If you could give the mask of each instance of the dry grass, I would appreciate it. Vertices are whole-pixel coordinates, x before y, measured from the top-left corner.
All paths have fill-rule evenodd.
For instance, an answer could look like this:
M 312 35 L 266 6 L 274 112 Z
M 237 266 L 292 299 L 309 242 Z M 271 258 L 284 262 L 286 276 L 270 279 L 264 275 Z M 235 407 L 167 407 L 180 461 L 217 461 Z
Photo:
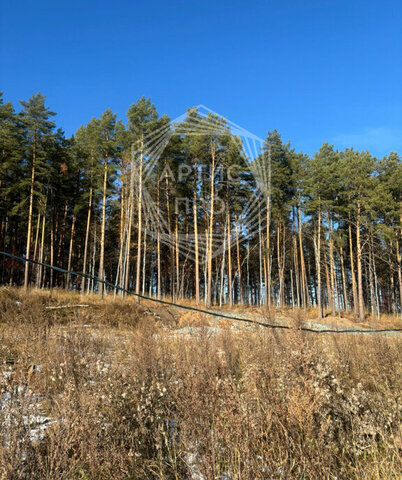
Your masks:
M 172 327 L 178 322 L 172 314 L 153 310 L 132 300 L 85 298 L 62 292 L 32 292 L 27 295 L 17 289 L 1 289 L 0 294 L 0 479 L 92 480 L 97 479 L 279 479 L 399 479 L 401 472 L 401 337 L 359 336 L 318 336 L 294 330 L 277 332 L 251 328 L 233 331 L 229 325 L 213 336 L 203 325 L 192 335 L 178 335 Z M 46 305 L 89 303 L 91 308 L 46 310 Z M 49 419 L 43 431 L 38 434 L 39 415 Z M 303 319 L 294 317 L 295 327 Z

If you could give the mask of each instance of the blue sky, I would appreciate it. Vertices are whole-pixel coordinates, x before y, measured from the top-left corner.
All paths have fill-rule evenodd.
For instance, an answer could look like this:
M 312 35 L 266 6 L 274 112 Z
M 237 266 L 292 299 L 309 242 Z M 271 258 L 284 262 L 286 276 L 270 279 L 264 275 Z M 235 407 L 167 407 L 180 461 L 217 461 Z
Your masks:
M 0 90 L 14 104 L 38 91 L 47 96 L 47 104 L 58 113 L 56 122 L 70 135 L 80 126 L 109 107 L 124 119 L 128 106 L 143 95 L 150 97 L 160 113 L 166 113 L 172 118 L 179 116 L 190 106 L 203 104 L 262 138 L 275 127 L 297 150 L 312 154 L 325 140 L 340 148 L 351 146 L 361 149 L 367 148 L 375 155 L 382 156 L 393 150 L 402 151 L 402 3 L 397 0 L 284 0 L 280 1 L 252 0 L 204 0 L 92 1 L 21 1 L 0 0 L 0 70 Z

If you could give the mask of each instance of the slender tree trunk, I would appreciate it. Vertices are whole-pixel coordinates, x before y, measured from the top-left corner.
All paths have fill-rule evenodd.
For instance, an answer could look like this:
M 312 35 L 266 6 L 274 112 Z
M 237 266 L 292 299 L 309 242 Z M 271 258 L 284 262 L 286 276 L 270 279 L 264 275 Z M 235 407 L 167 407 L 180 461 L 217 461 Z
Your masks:
M 34 134 L 33 149 L 33 160 L 31 172 L 30 198 L 29 206 L 28 221 L 27 233 L 26 254 L 26 259 L 29 260 L 30 258 L 31 238 L 32 224 L 33 213 L 34 191 L 35 179 L 36 157 L 36 134 Z M 25 262 L 24 283 L 24 288 L 26 291 L 28 287 L 29 273 L 29 262 Z
M 209 307 L 211 306 L 212 296 L 212 249 L 213 233 L 214 217 L 214 213 L 215 173 L 215 157 L 216 147 L 215 143 L 212 143 L 211 148 L 211 170 L 210 179 L 211 183 L 210 188 L 210 209 L 209 222 L 207 244 L 207 287 L 206 306 Z
M 378 320 L 380 320 L 380 312 L 381 308 L 379 299 L 378 284 L 377 272 L 374 247 L 373 235 L 371 232 L 370 237 L 370 251 L 371 249 L 370 267 L 372 274 L 373 299 L 374 308 L 373 317 L 376 315 Z
M 266 251 L 265 262 L 266 266 L 265 271 L 266 276 L 265 281 L 265 303 L 268 313 L 271 309 L 271 263 L 270 240 L 270 232 L 271 210 L 271 152 L 269 149 L 268 156 L 268 190 L 267 195 L 266 218 Z
M 145 227 L 144 237 L 143 246 L 143 261 L 142 270 L 143 268 L 142 277 L 142 295 L 145 295 L 146 274 L 146 263 L 147 243 L 147 227 Z
M 87 257 L 89 237 L 91 219 L 92 203 L 93 191 L 92 182 L 92 178 L 91 180 L 91 184 L 89 194 L 88 208 L 87 219 L 84 248 L 83 263 L 83 272 L 82 270 L 83 275 L 81 287 L 81 294 L 85 293 L 85 285 L 86 277 L 85 279 L 87 261 Z
M 226 248 L 226 235 L 227 229 L 225 223 L 224 230 L 224 238 L 223 249 L 221 266 L 220 285 L 220 290 L 219 305 L 222 306 L 224 299 L 224 288 L 225 284 L 224 279 L 225 268 Z
M 46 198 L 43 215 L 42 220 L 41 242 L 39 254 L 39 262 L 43 264 L 44 250 L 45 230 L 46 210 L 47 200 L 47 196 Z M 41 288 L 42 286 L 42 277 L 43 267 L 44 266 L 40 265 L 38 270 L 36 286 L 37 288 Z
M 178 298 L 180 293 L 179 291 L 180 289 L 180 270 L 179 243 L 179 235 L 178 228 L 179 230 L 178 221 L 178 207 L 176 202 L 175 221 L 175 258 L 176 280 L 176 298 Z
M 301 279 L 301 285 L 302 307 L 306 309 L 308 301 L 306 274 L 304 255 L 303 248 L 302 232 L 301 209 L 300 198 L 297 205 L 298 223 L 298 231 L 299 245 L 300 257 Z
M 108 157 L 105 155 L 104 164 L 103 189 L 102 206 L 101 234 L 100 247 L 99 272 L 98 276 L 102 280 L 104 280 L 104 259 L 105 237 L 106 210 L 106 201 L 107 179 L 108 161 Z M 101 282 L 98 288 L 99 297 L 103 297 L 104 286 Z
M 327 214 L 328 228 L 329 255 L 330 271 L 330 289 L 331 287 L 330 296 L 330 307 L 333 314 L 335 314 L 336 310 L 336 305 L 335 301 L 337 296 L 336 280 L 334 262 L 334 258 L 332 232 L 332 227 L 330 213 L 328 210 Z
M 166 168 L 165 173 L 166 195 L 166 207 L 167 217 L 168 233 L 170 241 L 170 261 L 171 265 L 170 278 L 170 292 L 172 300 L 174 300 L 175 291 L 174 286 L 175 271 L 174 248 L 172 240 L 171 218 L 170 211 L 170 206 L 169 183 L 169 178 Z
M 342 246 L 340 246 L 340 254 L 341 270 L 342 280 L 343 292 L 343 296 L 344 308 L 346 312 L 349 312 L 348 293 L 346 279 L 344 263 L 344 255 Z
M 360 235 L 360 217 L 361 209 L 360 198 L 358 198 L 357 206 L 356 219 L 356 245 L 357 267 L 357 276 L 358 290 L 359 320 L 364 322 L 365 316 L 364 302 L 363 291 L 362 265 L 362 251 Z
M 318 317 L 319 319 L 323 318 L 322 292 L 322 286 L 321 263 L 321 208 L 319 205 L 318 214 L 318 220 L 317 243 L 317 260 L 318 264 L 317 267 L 317 274 L 318 290 L 317 294 L 318 310 Z
M 267 226 L 266 249 L 265 262 L 266 266 L 265 271 L 265 304 L 269 312 L 271 309 L 271 250 L 270 241 L 271 219 L 271 207 L 270 202 L 271 200 L 268 196 L 267 203 L 267 212 L 266 210 L 267 218 Z
M 63 217 L 58 244 L 57 251 L 57 263 L 60 267 L 61 266 L 63 265 L 64 255 L 64 246 L 65 234 L 67 217 L 68 209 L 68 200 L 66 200 L 65 203 Z
M 238 280 L 239 302 L 241 304 L 243 304 L 242 280 L 241 264 L 240 251 L 239 237 L 237 221 L 237 216 L 235 216 L 235 230 L 236 242 L 237 262 Z
M 40 226 L 40 221 L 41 215 L 39 212 L 37 219 L 36 231 L 35 236 L 34 250 L 33 259 L 36 260 L 37 256 L 38 242 Z
M 259 203 L 258 211 L 259 219 L 259 231 L 258 229 L 259 237 L 259 305 L 262 306 L 263 296 L 263 257 L 262 259 L 263 253 L 262 247 L 263 243 L 262 232 L 261 211 L 261 207 Z
M 283 241 L 285 240 L 284 236 L 286 232 L 282 231 L 282 219 L 278 216 L 277 237 L 277 259 L 278 263 L 279 285 L 279 304 L 282 309 L 284 305 L 284 258 L 281 251 L 282 250 L 281 245 L 281 233 L 282 233 Z
M 119 256 L 117 272 L 116 278 L 116 282 L 119 286 L 123 286 L 123 280 L 124 276 L 123 271 L 123 256 L 124 246 L 126 235 L 126 231 L 127 221 L 125 213 L 125 189 L 124 182 L 126 174 L 125 169 L 123 174 L 122 172 L 120 202 L 120 216 L 119 239 Z M 118 294 L 116 288 L 114 291 L 114 295 Z M 124 165 L 122 168 L 124 169 Z
M 317 297 L 318 317 L 320 320 L 323 316 L 322 299 L 322 292 L 321 269 L 321 209 L 319 205 L 318 210 L 318 215 L 317 238 L 317 242 L 316 240 L 317 246 L 316 264 L 317 276 Z
M 130 265 L 131 239 L 134 209 L 134 195 L 135 173 L 135 167 L 134 144 L 131 147 L 131 156 L 130 179 L 130 190 L 129 194 L 128 217 L 128 225 L 126 245 L 126 254 L 124 287 L 127 291 L 130 287 L 129 283 Z
M 396 246 L 397 266 L 398 279 L 399 287 L 399 301 L 400 313 L 402 313 L 402 258 L 399 247 L 399 242 L 397 238 L 396 242 Z
M 371 313 L 374 320 L 375 317 L 376 307 L 374 287 L 374 283 L 373 264 L 373 254 L 372 250 L 371 245 L 371 243 L 368 250 L 369 256 L 369 281 L 370 297 L 370 301 Z
M 228 248 L 228 288 L 229 304 L 231 308 L 233 305 L 233 292 L 232 277 L 232 266 L 231 245 L 231 227 L 230 216 L 229 207 L 228 205 L 227 214 L 227 232 L 228 244 L 227 242 Z
M 322 242 L 323 248 L 324 266 L 326 283 L 327 301 L 327 307 L 330 307 L 329 300 L 330 302 L 330 298 L 329 294 L 331 286 L 330 285 L 330 279 L 328 265 L 326 247 L 326 243 L 324 240 L 323 244 Z
M 299 271 L 298 252 L 297 242 L 296 227 L 296 214 L 295 207 L 293 207 L 292 212 L 292 242 L 293 258 L 295 277 L 295 284 L 296 289 L 295 302 L 295 306 L 300 309 L 300 275 Z
M 92 259 L 92 268 L 90 269 L 92 278 L 91 280 L 92 286 L 92 293 L 94 293 L 95 289 L 95 278 L 94 280 L 95 275 L 96 255 L 97 246 L 96 225 L 96 221 L 95 219 L 94 226 L 93 238 Z M 89 294 L 90 284 L 88 281 L 88 292 Z
M 50 239 L 50 264 L 54 266 L 54 250 L 55 228 L 54 216 L 53 195 L 53 190 L 51 186 L 51 218 Z M 52 290 L 54 281 L 53 282 L 54 276 L 54 271 L 52 267 L 50 270 L 50 290 Z
M 359 313 L 357 287 L 356 279 L 355 275 L 354 258 L 353 244 L 352 235 L 351 221 L 350 216 L 349 214 L 349 224 L 348 228 L 349 240 L 350 262 L 351 266 L 352 293 L 353 299 L 353 305 L 355 316 L 358 317 Z
M 139 182 L 138 201 L 138 220 L 137 253 L 136 278 L 136 293 L 139 294 L 140 290 L 140 279 L 141 257 L 142 219 L 142 187 L 143 179 L 142 181 L 143 163 L 144 141 L 144 136 L 142 133 L 141 142 L 140 161 L 138 177 Z
M 70 273 L 71 270 L 72 261 L 73 247 L 74 237 L 75 231 L 75 227 L 77 215 L 76 212 L 74 212 L 72 221 L 71 230 L 68 260 L 68 266 L 67 268 Z M 67 290 L 70 286 L 71 276 L 69 272 L 68 274 L 67 281 Z
M 199 282 L 200 284 L 199 269 L 199 256 L 198 233 L 198 226 L 197 203 L 197 174 L 198 168 L 197 159 L 195 159 L 195 163 L 193 191 L 193 213 L 194 235 L 195 261 L 195 301 L 196 305 L 200 305 L 200 287 Z
M 161 268 L 161 259 L 160 236 L 160 222 L 159 217 L 160 213 L 160 181 L 158 177 L 157 188 L 157 210 L 158 208 L 157 217 L 157 299 L 161 299 L 162 293 L 162 289 Z

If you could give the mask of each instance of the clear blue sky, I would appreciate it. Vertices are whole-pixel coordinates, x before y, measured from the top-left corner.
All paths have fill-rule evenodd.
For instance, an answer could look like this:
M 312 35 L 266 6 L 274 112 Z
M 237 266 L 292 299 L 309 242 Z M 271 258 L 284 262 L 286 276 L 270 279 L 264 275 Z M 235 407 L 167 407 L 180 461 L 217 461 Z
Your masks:
M 214 0 L 178 0 L 54 1 L 0 0 L 1 84 L 6 99 L 16 103 L 39 91 L 47 96 L 47 104 L 58 113 L 57 122 L 69 136 L 80 126 L 109 107 L 124 119 L 128 106 L 143 95 L 151 97 L 159 112 L 174 118 L 191 106 L 203 104 L 261 137 L 275 127 L 297 149 L 311 154 L 326 140 L 338 147 L 353 146 L 360 149 L 368 148 L 373 154 L 381 156 L 392 150 L 402 151 L 402 2 L 398 0 Z

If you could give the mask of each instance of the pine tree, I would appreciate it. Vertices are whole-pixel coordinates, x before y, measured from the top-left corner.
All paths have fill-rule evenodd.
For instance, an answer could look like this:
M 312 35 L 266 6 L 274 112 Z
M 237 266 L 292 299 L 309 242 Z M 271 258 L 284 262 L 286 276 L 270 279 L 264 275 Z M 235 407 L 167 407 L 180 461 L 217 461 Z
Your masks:
M 23 101 L 20 102 L 23 108 L 20 117 L 24 130 L 27 148 L 26 153 L 26 160 L 30 173 L 28 224 L 27 229 L 26 258 L 30 260 L 31 239 L 34 202 L 35 196 L 41 187 L 41 180 L 46 173 L 46 151 L 44 147 L 52 133 L 55 124 L 49 119 L 56 114 L 50 111 L 45 105 L 45 97 L 38 93 L 30 98 L 27 102 Z M 25 262 L 24 288 L 27 289 L 29 278 L 29 263 Z

